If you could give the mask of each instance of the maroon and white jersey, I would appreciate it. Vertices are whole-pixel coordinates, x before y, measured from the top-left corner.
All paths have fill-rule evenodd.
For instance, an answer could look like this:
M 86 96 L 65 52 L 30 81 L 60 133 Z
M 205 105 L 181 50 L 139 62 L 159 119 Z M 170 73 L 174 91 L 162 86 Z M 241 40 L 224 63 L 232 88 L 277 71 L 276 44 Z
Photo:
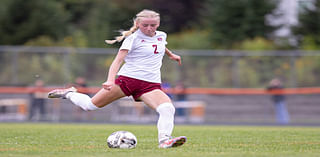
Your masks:
M 124 60 L 125 60 L 125 64 L 121 68 L 117 74 L 145 81 L 157 83 L 161 83 L 161 74 L 160 69 L 162 65 L 162 60 L 165 53 L 166 43 L 167 45 L 166 38 L 167 36 L 165 32 L 160 31 L 156 31 L 156 35 L 152 37 L 147 36 L 138 29 L 138 30 L 124 40 L 119 50 L 123 49 L 128 50 L 128 53 Z

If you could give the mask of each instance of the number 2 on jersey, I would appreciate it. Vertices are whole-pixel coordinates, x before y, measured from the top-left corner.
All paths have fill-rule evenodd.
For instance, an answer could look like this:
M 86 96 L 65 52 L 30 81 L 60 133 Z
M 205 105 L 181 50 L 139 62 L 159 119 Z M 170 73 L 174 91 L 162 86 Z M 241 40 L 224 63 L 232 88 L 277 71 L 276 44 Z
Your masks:
M 157 45 L 152 45 L 152 47 L 156 48 L 154 50 L 154 54 L 158 54 L 159 52 L 157 50 Z

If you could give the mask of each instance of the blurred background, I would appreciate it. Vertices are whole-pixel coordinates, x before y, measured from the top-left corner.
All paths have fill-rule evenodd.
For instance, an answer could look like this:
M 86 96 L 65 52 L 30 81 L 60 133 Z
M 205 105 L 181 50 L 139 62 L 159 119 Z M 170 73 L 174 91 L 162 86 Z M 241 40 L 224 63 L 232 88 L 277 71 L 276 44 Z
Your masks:
M 106 79 L 108 70 L 120 44 L 106 45 L 103 40 L 119 35 L 119 30 L 125 30 L 130 28 L 136 13 L 146 8 L 159 12 L 161 16 L 161 24 L 159 29 L 168 33 L 167 47 L 183 57 L 183 65 L 179 66 L 165 57 L 162 69 L 163 88 L 176 103 L 176 123 L 218 124 L 291 124 L 320 125 L 320 117 L 320 0 L 270 0 L 266 1 L 248 0 L 236 0 L 232 1 L 214 0 L 140 0 L 131 1 L 124 0 L 0 0 L 0 121 L 42 121 L 65 122 L 108 122 L 147 123 L 156 121 L 157 114 L 142 104 L 133 102 L 130 98 L 124 98 L 98 111 L 85 112 L 74 106 L 65 100 L 46 100 L 46 93 L 51 89 L 58 87 L 67 87 L 72 85 L 83 88 L 82 92 L 93 95 Z

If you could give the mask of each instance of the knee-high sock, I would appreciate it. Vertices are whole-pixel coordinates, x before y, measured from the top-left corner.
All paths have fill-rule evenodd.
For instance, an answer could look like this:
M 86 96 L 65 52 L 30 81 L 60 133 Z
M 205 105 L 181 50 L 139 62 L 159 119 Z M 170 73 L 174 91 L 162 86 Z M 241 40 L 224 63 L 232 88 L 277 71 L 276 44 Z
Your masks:
M 92 103 L 91 99 L 88 95 L 80 93 L 74 92 L 69 92 L 66 96 L 67 100 L 68 99 L 74 104 L 82 108 L 83 110 L 88 111 L 93 110 L 97 110 L 98 108 L 97 106 Z
M 168 136 L 171 136 L 172 130 L 173 132 L 174 124 L 174 117 L 175 109 L 172 103 L 162 103 L 164 104 L 160 104 L 156 109 L 156 110 L 159 114 L 159 117 L 157 125 L 158 131 L 158 139 L 160 143 L 163 140 L 168 139 Z

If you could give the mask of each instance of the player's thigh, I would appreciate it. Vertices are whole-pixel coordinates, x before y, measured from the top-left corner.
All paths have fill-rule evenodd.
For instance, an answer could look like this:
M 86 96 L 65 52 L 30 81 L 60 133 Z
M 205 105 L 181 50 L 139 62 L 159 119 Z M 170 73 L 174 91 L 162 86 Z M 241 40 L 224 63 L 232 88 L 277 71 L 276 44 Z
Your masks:
M 156 89 L 156 90 L 151 91 L 143 94 L 140 98 L 143 102 L 153 109 L 156 109 L 160 104 L 167 103 L 171 103 L 171 100 L 166 93 L 165 93 L 161 90 L 160 89 Z
M 118 85 L 114 85 L 111 89 L 112 90 L 107 90 L 103 88 L 98 91 L 92 98 L 92 103 L 101 108 L 102 107 L 107 105 L 114 101 L 123 97 L 126 96 L 122 91 L 120 87 Z

